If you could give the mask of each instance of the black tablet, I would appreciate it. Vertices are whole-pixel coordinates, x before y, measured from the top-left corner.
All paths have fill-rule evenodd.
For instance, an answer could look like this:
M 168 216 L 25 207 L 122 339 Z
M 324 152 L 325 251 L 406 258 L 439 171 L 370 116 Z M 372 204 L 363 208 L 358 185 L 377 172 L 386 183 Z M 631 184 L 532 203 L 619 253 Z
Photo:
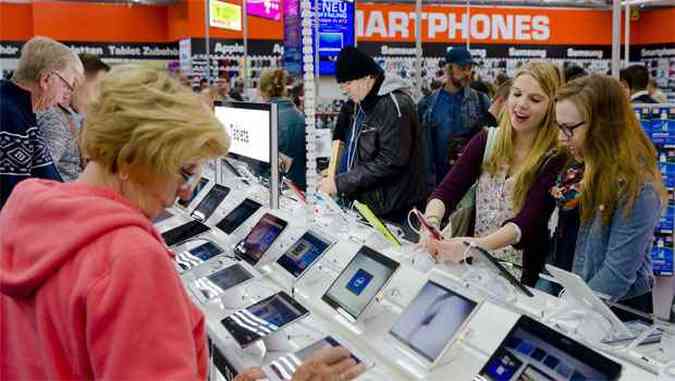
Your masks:
M 209 191 L 206 196 L 202 199 L 198 205 L 192 213 L 193 217 L 201 221 L 205 221 L 209 218 L 224 199 L 226 198 L 230 191 L 230 188 L 219 184 L 215 184 Z
M 235 230 L 245 221 L 257 211 L 262 205 L 255 201 L 247 198 L 234 209 L 222 220 L 216 224 L 216 227 L 227 234 L 231 234 Z
M 198 221 L 193 220 L 187 223 L 178 226 L 161 234 L 165 242 L 169 246 L 174 246 L 183 242 L 198 235 L 210 230 L 210 228 L 204 224 Z
M 245 261 L 254 266 L 256 265 L 274 242 L 281 234 L 287 225 L 287 222 L 271 214 L 265 213 L 262 217 L 243 240 L 242 240 L 234 247 L 234 254 Z
M 176 262 L 179 267 L 179 272 L 184 272 L 214 257 L 223 253 L 223 249 L 214 243 L 210 241 L 184 252 L 178 253 L 176 256 Z
M 308 315 L 309 311 L 299 303 L 281 290 L 280 292 L 262 300 L 244 309 L 238 310 L 231 315 L 221 320 L 221 323 L 243 349 L 260 339 L 276 332 L 290 324 Z
M 622 369 L 621 365 L 578 342 L 526 316 L 521 316 L 509 333 L 488 361 L 481 371 L 482 380 L 499 381 L 542 380 L 591 380 L 598 381 L 619 379 Z
M 325 253 L 332 243 L 332 242 L 316 233 L 311 231 L 306 231 L 303 236 L 290 247 L 288 251 L 281 256 L 276 262 L 295 278 L 299 278 Z

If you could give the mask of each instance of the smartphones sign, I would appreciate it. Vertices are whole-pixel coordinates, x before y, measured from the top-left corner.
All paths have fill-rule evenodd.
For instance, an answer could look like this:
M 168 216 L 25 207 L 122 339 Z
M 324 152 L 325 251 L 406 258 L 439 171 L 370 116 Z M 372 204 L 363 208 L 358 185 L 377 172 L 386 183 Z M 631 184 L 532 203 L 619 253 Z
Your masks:
M 248 15 L 260 17 L 276 21 L 279 21 L 281 18 L 281 0 L 247 0 L 246 4 L 247 10 Z

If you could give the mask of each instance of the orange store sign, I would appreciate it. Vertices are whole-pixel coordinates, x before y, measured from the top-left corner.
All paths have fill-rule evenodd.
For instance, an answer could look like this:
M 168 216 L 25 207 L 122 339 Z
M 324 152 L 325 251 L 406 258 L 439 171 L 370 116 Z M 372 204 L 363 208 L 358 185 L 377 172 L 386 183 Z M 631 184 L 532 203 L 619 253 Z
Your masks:
M 423 42 L 448 42 L 470 40 L 482 43 L 493 43 L 564 44 L 568 43 L 585 44 L 607 44 L 611 37 L 611 14 L 606 11 L 568 9 L 471 7 L 470 14 L 466 14 L 466 8 L 437 5 L 423 7 L 421 18 Z M 360 41 L 414 41 L 416 16 L 413 5 L 358 4 L 356 14 L 356 25 L 357 35 Z

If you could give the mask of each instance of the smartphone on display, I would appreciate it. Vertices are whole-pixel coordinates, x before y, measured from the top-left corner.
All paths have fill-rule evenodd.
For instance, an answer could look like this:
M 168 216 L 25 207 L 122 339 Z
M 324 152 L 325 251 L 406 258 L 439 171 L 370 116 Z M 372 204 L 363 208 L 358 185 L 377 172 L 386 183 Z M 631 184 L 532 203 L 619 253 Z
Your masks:
M 178 204 L 184 208 L 187 208 L 189 205 L 204 188 L 208 183 L 210 181 L 206 178 L 202 177 L 199 181 L 192 193 L 192 194 L 189 199 L 185 200 L 179 198 L 177 202 Z
M 276 262 L 296 279 L 301 277 L 308 271 L 311 266 L 319 260 L 332 244 L 332 242 L 311 231 L 306 231 L 303 236 L 290 247 L 288 251 L 281 256 Z
M 266 376 L 269 381 L 290 381 L 294 372 L 310 357 L 320 351 L 327 348 L 332 348 L 341 346 L 346 347 L 332 336 L 328 336 L 294 353 L 283 356 L 269 363 L 262 368 Z M 357 365 L 363 363 L 363 360 L 352 353 L 351 357 Z
M 177 254 L 175 259 L 181 273 L 189 270 L 198 265 L 203 263 L 216 256 L 221 254 L 225 251 L 213 242 L 209 241 L 190 250 Z
M 204 224 L 198 221 L 194 220 L 174 228 L 162 233 L 162 236 L 167 246 L 171 247 L 186 241 L 187 240 L 210 230 L 210 228 Z
M 349 320 L 355 322 L 373 301 L 377 295 L 387 284 L 399 266 L 399 263 L 368 247 L 363 246 L 333 283 L 322 297 L 323 301 Z
M 157 224 L 174 216 L 173 215 L 171 212 L 170 212 L 166 210 L 163 210 L 159 215 L 152 220 L 153 224 Z
M 193 217 L 201 221 L 205 221 L 209 218 L 224 199 L 226 198 L 230 191 L 230 188 L 224 186 L 219 184 L 215 184 L 209 191 L 207 195 L 203 198 L 195 209 L 192 213 L 192 217 Z
M 253 266 L 257 264 L 269 248 L 280 235 L 287 226 L 287 222 L 267 212 L 252 229 L 245 238 L 238 243 L 234 249 L 234 254 Z
M 293 323 L 309 315 L 309 311 L 303 306 L 283 291 L 279 292 L 256 303 L 246 308 L 236 311 L 231 315 L 221 320 L 221 323 L 242 348 L 246 348 L 253 343 L 284 328 Z
M 235 231 L 238 227 L 258 210 L 262 205 L 255 201 L 247 198 L 227 215 L 224 219 L 217 223 L 216 227 L 225 233 L 230 234 Z
M 241 285 L 254 278 L 254 275 L 239 263 L 235 263 L 210 275 L 198 279 L 193 282 L 192 287 L 200 301 L 204 303 L 221 295 L 233 287 Z

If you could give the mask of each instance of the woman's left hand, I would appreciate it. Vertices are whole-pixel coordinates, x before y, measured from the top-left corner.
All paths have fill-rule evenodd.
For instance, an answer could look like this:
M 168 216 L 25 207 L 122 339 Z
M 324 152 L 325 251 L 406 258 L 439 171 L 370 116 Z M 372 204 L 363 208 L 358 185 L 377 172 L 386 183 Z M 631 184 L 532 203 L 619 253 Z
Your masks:
M 238 374 L 234 379 L 234 381 L 253 381 L 265 379 L 266 375 L 260 368 L 249 368 Z

